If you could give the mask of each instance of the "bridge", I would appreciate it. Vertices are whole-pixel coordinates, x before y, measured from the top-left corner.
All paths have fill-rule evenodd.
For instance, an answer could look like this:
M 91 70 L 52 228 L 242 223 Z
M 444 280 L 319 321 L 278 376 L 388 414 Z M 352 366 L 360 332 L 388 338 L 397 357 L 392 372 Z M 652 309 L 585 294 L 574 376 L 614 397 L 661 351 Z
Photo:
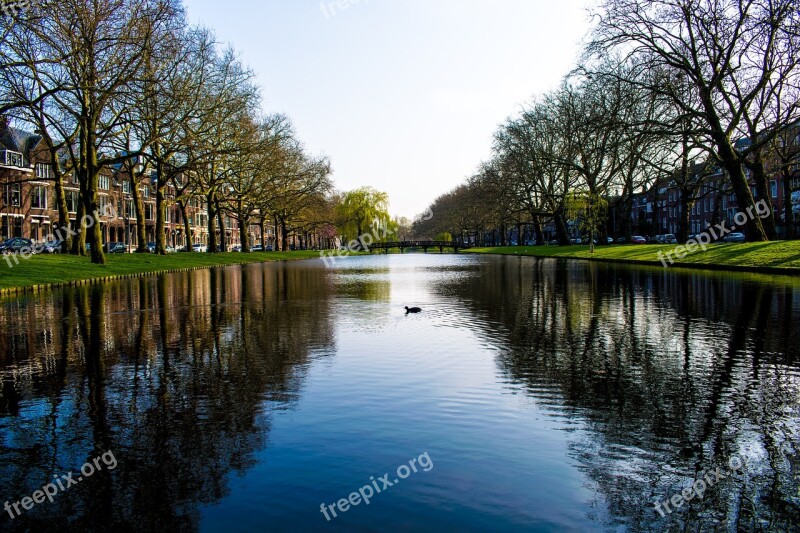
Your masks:
M 369 246 L 370 254 L 374 250 L 384 250 L 387 255 L 391 249 L 399 249 L 402 254 L 407 249 L 423 249 L 426 254 L 429 249 L 434 249 L 438 248 L 440 253 L 444 253 L 444 249 L 453 249 L 457 254 L 459 250 L 471 249 L 473 245 L 466 244 L 453 241 L 404 241 L 400 242 L 375 243 Z

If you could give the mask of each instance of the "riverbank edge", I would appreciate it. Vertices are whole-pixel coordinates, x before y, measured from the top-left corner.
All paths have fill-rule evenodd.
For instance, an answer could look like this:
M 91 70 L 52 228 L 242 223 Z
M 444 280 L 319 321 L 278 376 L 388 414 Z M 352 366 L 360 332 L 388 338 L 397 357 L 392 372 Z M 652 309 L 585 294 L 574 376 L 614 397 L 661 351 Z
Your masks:
M 191 266 L 193 267 L 148 270 L 132 273 L 107 276 L 93 276 L 85 278 L 60 282 L 24 285 L 0 288 L 0 298 L 20 296 L 45 292 L 55 289 L 71 287 L 86 286 L 116 281 L 139 279 L 167 274 L 181 273 L 230 267 L 256 264 L 279 263 L 314 260 L 319 259 L 318 256 L 304 256 L 286 257 L 271 259 L 258 258 L 251 261 L 240 261 L 222 262 L 218 264 Z
M 553 259 L 596 262 L 642 266 L 657 267 L 666 271 L 671 269 L 692 270 L 705 270 L 718 272 L 722 271 L 795 276 L 800 275 L 800 268 L 791 267 L 752 266 L 734 265 L 719 263 L 701 263 L 676 261 L 667 267 L 660 261 L 602 257 L 591 257 L 570 255 L 566 254 L 553 255 L 538 253 L 534 254 L 505 251 L 483 251 L 487 249 L 468 249 L 461 252 L 466 254 L 523 257 L 531 257 L 545 259 Z

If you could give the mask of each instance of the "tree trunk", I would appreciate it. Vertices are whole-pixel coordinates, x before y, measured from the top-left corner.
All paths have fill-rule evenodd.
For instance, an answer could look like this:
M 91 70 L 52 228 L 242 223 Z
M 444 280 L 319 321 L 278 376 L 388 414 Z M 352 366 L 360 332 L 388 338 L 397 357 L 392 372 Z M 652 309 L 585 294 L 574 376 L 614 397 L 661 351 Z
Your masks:
M 680 192 L 680 203 L 681 209 L 679 222 L 677 239 L 681 243 L 687 242 L 690 233 L 691 219 L 691 211 L 695 203 L 693 191 L 682 189 Z
M 261 217 L 259 224 L 261 241 L 262 251 L 266 251 L 267 247 L 266 236 L 266 222 L 264 217 Z
M 224 254 L 227 250 L 227 242 L 226 227 L 224 223 L 223 214 L 222 210 L 220 208 L 218 202 L 215 208 L 218 217 L 219 235 L 220 235 L 219 242 L 219 251 Z
M 85 207 L 82 200 L 78 202 L 76 213 L 76 215 L 74 231 L 78 233 L 72 241 L 72 247 L 71 254 L 78 256 L 86 256 L 86 232 L 81 229 L 81 221 L 85 214 Z
M 166 216 L 165 187 L 167 180 L 163 179 L 163 167 L 157 171 L 156 200 L 156 228 L 155 233 L 156 253 L 160 255 L 166 255 Z
M 722 168 L 727 171 L 731 185 L 737 200 L 739 212 L 756 213 L 755 202 L 745 174 L 743 164 L 728 136 L 721 130 L 718 117 L 714 114 L 709 114 L 709 120 L 712 125 L 714 139 Z M 769 240 L 759 217 L 748 217 L 745 230 L 748 241 L 764 242 Z M 713 108 L 713 103 L 703 102 L 707 109 Z M 704 99 L 708 100 L 707 94 Z
M 557 239 L 561 245 L 567 245 L 570 241 L 568 228 L 567 228 L 565 212 L 563 207 L 559 207 L 556 211 L 554 218 Z
M 769 214 L 761 219 L 764 230 L 768 239 L 774 241 L 777 237 L 777 232 L 775 220 L 773 204 L 769 185 L 760 151 L 757 151 L 754 155 L 754 160 L 749 166 L 752 173 L 759 198 L 767 203 L 769 210 Z
M 207 222 L 208 238 L 208 245 L 207 249 L 208 253 L 217 253 L 216 224 L 216 213 L 214 209 L 215 204 L 214 200 L 215 192 L 211 191 L 207 195 L 206 199 L 208 220 Z
M 540 217 L 536 216 L 538 217 L 533 217 L 534 229 L 536 244 L 540 245 L 544 244 L 544 238 L 541 221 Z
M 179 209 L 180 207 L 183 222 L 185 235 L 184 237 L 185 245 L 185 252 L 193 252 L 192 243 L 191 227 L 190 226 L 189 220 L 187 217 L 186 204 L 182 202 L 179 202 Z
M 784 222 L 786 231 L 784 238 L 788 240 L 795 238 L 795 232 L 794 215 L 792 201 L 791 174 L 789 165 L 784 165 L 782 172 L 783 172 L 784 207 Z
M 129 183 L 131 187 L 131 193 L 133 200 L 136 217 L 137 246 L 136 253 L 150 253 L 147 246 L 146 229 L 146 222 L 142 194 L 137 185 L 138 180 L 135 177 L 133 171 L 131 171 Z M 125 202 L 124 197 L 122 202 Z
M 70 252 L 72 247 L 72 237 L 68 229 L 70 223 L 68 209 L 66 201 L 66 195 L 63 186 L 63 177 L 59 169 L 55 169 L 55 181 L 54 185 L 55 193 L 55 200 L 59 216 L 59 221 L 57 231 L 55 231 L 63 241 L 60 252 L 65 253 Z M 57 167 L 57 162 L 52 166 Z
M 250 253 L 250 248 L 249 237 L 246 231 L 249 225 L 249 219 L 240 216 L 238 220 L 239 230 L 240 232 L 241 250 L 242 253 Z

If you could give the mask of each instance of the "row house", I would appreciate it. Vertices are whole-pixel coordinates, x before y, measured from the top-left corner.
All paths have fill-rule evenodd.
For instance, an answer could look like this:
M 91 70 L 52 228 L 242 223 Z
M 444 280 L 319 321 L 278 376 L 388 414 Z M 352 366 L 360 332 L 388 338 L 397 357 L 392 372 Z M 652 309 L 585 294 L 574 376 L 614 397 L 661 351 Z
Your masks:
M 726 174 L 721 168 L 714 168 L 709 171 L 705 165 L 694 165 L 693 170 L 693 180 L 704 180 L 697 193 L 690 217 L 689 234 L 698 234 L 704 232 L 709 226 L 725 222 L 728 228 L 735 226 L 734 219 L 740 211 L 736 197 L 731 188 Z M 633 233 L 648 236 L 678 233 L 682 211 L 681 200 L 681 192 L 675 181 L 671 180 L 667 183 L 657 183 L 645 192 L 635 195 L 632 200 L 632 209 Z M 795 235 L 800 229 L 798 222 L 800 214 L 800 185 L 800 162 L 792 165 L 792 174 L 787 181 L 782 174 L 773 175 L 769 182 L 769 195 L 775 213 L 780 237 L 787 231 L 784 219 L 786 200 L 786 187 L 790 187 L 790 191 L 795 191 L 793 207 L 795 218 L 789 221 L 795 225 Z M 754 184 L 750 181 L 751 189 L 756 202 L 762 200 Z M 746 171 L 749 179 L 750 171 Z M 743 227 L 736 231 L 744 231 Z
M 0 116 L 0 183 L 3 193 L 0 203 L 0 240 L 16 237 L 28 238 L 36 242 L 44 242 L 51 234 L 59 218 L 55 198 L 52 160 L 41 136 L 11 127 L 4 118 Z M 98 200 L 103 243 L 116 242 L 126 243 L 133 248 L 138 245 L 137 216 L 129 176 L 121 164 L 103 169 L 98 181 Z M 167 242 L 175 248 L 184 247 L 186 227 L 181 210 L 176 201 L 177 189 L 171 184 L 164 188 L 167 207 L 165 223 Z M 192 197 L 186 209 L 191 244 L 208 244 L 208 211 L 202 198 Z M 154 172 L 139 185 L 139 192 L 144 204 L 145 231 L 147 242 L 154 242 L 156 234 L 156 191 L 157 177 Z M 80 193 L 75 175 L 67 175 L 63 182 L 67 209 L 74 227 L 76 223 Z M 229 247 L 242 243 L 236 219 L 223 216 L 223 228 L 217 228 L 217 243 L 222 230 L 225 234 L 225 242 Z M 252 247 L 262 242 L 260 227 L 252 226 L 245 237 Z M 275 228 L 268 227 L 264 240 L 267 246 L 275 246 Z M 183 178 L 178 177 L 179 187 Z

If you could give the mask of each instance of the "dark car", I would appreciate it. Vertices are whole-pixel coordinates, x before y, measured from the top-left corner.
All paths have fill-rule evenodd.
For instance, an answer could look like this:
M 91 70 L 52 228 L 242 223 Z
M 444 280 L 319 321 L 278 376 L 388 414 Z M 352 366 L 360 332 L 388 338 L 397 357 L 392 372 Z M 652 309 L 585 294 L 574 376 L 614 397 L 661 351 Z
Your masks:
M 631 240 L 631 244 L 647 244 L 647 240 L 644 237 L 640 236 L 633 236 Z
M 124 254 L 128 252 L 128 248 L 126 244 L 119 242 L 114 243 L 107 243 L 105 248 L 106 253 L 111 254 Z
M 21 253 L 35 253 L 32 241 L 28 239 L 16 237 L 18 238 L 12 238 L 0 243 L 0 253 L 4 254 Z

